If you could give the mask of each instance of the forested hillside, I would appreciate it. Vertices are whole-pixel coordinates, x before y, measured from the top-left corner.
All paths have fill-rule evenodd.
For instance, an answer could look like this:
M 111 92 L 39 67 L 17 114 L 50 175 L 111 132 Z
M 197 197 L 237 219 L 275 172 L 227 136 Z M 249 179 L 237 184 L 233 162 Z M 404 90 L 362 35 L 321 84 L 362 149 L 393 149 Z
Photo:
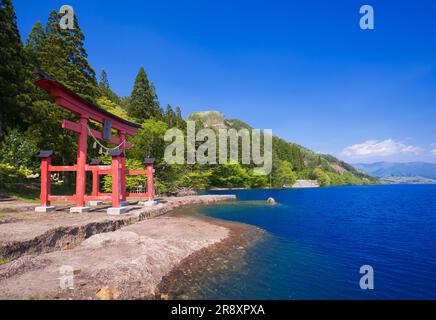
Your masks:
M 44 23 L 36 22 L 24 41 L 20 36 L 13 5 L 11 0 L 0 0 L 0 146 L 0 189 L 5 193 L 37 194 L 39 165 L 36 155 L 40 149 L 54 150 L 54 164 L 72 165 L 76 158 L 76 138 L 74 134 L 61 128 L 61 118 L 76 120 L 72 114 L 58 107 L 46 92 L 32 84 L 37 77 L 34 71 L 36 66 L 86 99 L 119 116 L 141 124 L 142 128 L 132 140 L 134 147 L 127 152 L 128 167 L 135 169 L 143 167 L 142 161 L 145 156 L 154 156 L 157 160 L 157 185 L 160 192 L 167 192 L 186 187 L 196 189 L 216 187 L 276 187 L 289 186 L 298 178 L 316 178 L 323 185 L 373 183 L 372 179 L 357 172 L 351 167 L 328 155 L 319 155 L 274 136 L 273 149 L 273 173 L 269 176 L 254 176 L 250 167 L 234 164 L 209 166 L 193 165 L 168 165 L 162 160 L 166 144 L 163 138 L 167 129 L 176 127 L 186 132 L 186 124 L 179 106 L 161 106 L 154 84 L 148 77 L 144 68 L 139 68 L 136 79 L 132 79 L 132 91 L 128 97 L 120 97 L 110 87 L 110 77 L 104 69 L 98 75 L 88 61 L 84 33 L 80 27 L 80 20 L 75 16 L 75 29 L 62 30 L 59 24 L 61 16 L 54 10 L 48 14 L 48 19 Z M 237 129 L 249 126 L 238 119 L 217 119 L 216 114 L 206 121 L 201 113 L 195 120 L 201 123 L 216 124 Z M 55 177 L 54 189 L 72 189 L 73 178 L 68 173 Z M 89 139 L 89 159 L 101 158 L 108 162 L 105 150 Z M 128 178 L 128 189 L 145 183 L 137 178 Z M 111 189 L 107 179 L 103 183 L 106 190 Z M 100 129 L 99 124 L 92 124 L 96 129 Z
M 377 183 L 375 179 L 357 170 L 350 165 L 330 155 L 319 154 L 294 143 L 288 142 L 274 135 L 272 139 L 273 163 L 273 168 L 270 181 L 264 186 L 280 187 L 292 185 L 296 179 L 311 179 L 318 180 L 319 184 L 323 186 L 338 185 L 349 185 L 368 184 Z M 203 123 L 203 127 L 235 129 L 235 130 L 246 129 L 254 129 L 249 125 L 240 119 L 226 119 L 225 116 L 218 111 L 204 111 L 192 113 L 188 119 Z

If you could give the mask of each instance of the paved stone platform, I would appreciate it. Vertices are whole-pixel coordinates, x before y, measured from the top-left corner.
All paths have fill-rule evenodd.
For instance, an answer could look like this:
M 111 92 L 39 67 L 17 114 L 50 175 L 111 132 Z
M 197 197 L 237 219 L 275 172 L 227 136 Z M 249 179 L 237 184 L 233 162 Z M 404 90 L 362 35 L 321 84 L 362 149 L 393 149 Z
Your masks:
M 56 212 L 46 213 L 38 213 L 31 211 L 8 213 L 4 211 L 0 217 L 0 257 L 11 260 L 26 254 L 36 254 L 73 248 L 86 239 L 96 234 L 114 231 L 120 228 L 137 222 L 164 214 L 180 206 L 200 204 L 206 204 L 235 199 L 235 195 L 204 195 L 200 196 L 194 196 L 167 198 L 159 199 L 156 205 L 151 207 L 134 204 L 128 206 L 125 214 L 109 216 L 106 212 L 110 205 L 92 208 L 89 213 L 73 214 L 69 212 L 69 207 L 59 208 Z

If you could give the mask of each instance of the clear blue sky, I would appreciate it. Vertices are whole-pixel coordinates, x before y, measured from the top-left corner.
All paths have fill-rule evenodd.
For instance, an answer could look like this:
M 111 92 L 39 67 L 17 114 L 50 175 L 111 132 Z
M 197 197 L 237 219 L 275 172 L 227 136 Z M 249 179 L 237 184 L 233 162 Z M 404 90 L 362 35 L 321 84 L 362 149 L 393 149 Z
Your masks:
M 235 1 L 136 1 L 14 0 L 21 34 L 24 40 L 35 21 L 45 22 L 51 9 L 59 9 L 64 3 L 73 6 L 85 35 L 89 60 L 98 74 L 103 67 L 107 70 L 112 89 L 122 96 L 130 94 L 135 76 L 140 66 L 144 66 L 151 80 L 155 83 L 161 104 L 181 105 L 185 116 L 194 111 L 217 109 L 231 117 L 239 118 L 258 128 L 273 129 L 274 134 L 317 151 L 333 154 L 351 162 L 369 162 L 381 160 L 401 161 L 422 160 L 436 162 L 436 0 L 398 1 L 378 0 L 369 2 L 365 0 Z M 375 12 L 375 30 L 363 30 L 359 29 L 360 5 L 371 4 Z

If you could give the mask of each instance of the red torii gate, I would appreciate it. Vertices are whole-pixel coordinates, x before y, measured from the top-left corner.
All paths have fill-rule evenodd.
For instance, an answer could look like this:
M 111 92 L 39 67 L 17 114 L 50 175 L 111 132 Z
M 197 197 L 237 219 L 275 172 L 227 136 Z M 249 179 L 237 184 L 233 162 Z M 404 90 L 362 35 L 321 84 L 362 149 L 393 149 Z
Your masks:
M 154 159 L 145 159 L 147 170 L 127 170 L 125 163 L 125 149 L 133 146 L 125 140 L 127 135 L 134 136 L 140 125 L 125 120 L 87 101 L 40 70 L 36 70 L 40 77 L 35 84 L 48 92 L 55 100 L 58 105 L 76 114 L 79 118 L 79 122 L 75 123 L 65 119 L 62 120 L 62 128 L 75 132 L 78 136 L 77 164 L 72 166 L 52 166 L 51 162 L 53 155 L 51 151 L 41 151 L 39 155 L 41 162 L 41 206 L 34 209 L 39 212 L 47 212 L 55 210 L 50 201 L 61 200 L 75 201 L 76 206 L 69 211 L 79 213 L 90 211 L 89 207 L 85 206 L 85 202 L 112 202 L 112 208 L 108 208 L 108 214 L 120 214 L 126 211 L 126 198 L 130 196 L 145 197 L 151 204 L 154 199 L 153 173 Z M 87 139 L 88 135 L 100 140 L 105 140 L 119 146 L 118 148 L 110 150 L 109 154 L 112 158 L 111 165 L 103 166 L 98 160 L 94 160 L 87 166 Z M 76 194 L 71 196 L 55 196 L 50 194 L 50 172 L 68 172 L 76 172 Z M 129 194 L 126 190 L 126 175 L 142 175 L 147 175 L 147 193 Z M 112 193 L 100 193 L 99 188 L 99 175 L 112 174 Z M 86 195 L 85 191 L 87 170 L 93 173 L 92 195 Z M 102 124 L 104 128 L 102 132 L 91 129 L 88 125 L 89 119 Z M 118 136 L 111 136 L 111 129 L 117 130 Z

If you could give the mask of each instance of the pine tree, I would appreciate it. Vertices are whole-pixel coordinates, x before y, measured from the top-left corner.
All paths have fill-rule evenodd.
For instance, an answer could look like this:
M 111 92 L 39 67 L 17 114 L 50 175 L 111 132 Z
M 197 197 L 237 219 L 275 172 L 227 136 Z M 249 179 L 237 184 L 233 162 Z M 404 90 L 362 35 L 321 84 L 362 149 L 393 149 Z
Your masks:
M 67 74 L 67 82 L 75 87 L 75 91 L 91 101 L 95 101 L 97 94 L 97 83 L 95 71 L 93 69 L 90 65 L 87 59 L 88 55 L 84 47 L 84 42 L 85 38 L 84 33 L 81 31 L 76 14 L 74 17 L 74 27 L 72 30 L 66 29 L 61 32 L 66 33 L 65 37 L 67 57 L 72 67 L 73 74 Z
M 153 117 L 158 120 L 162 120 L 163 118 L 163 111 L 160 105 L 156 91 L 155 86 L 153 82 L 151 82 L 150 86 L 151 92 L 152 97 L 153 95 Z
M 45 32 L 46 36 L 41 51 L 41 69 L 83 97 L 94 103 L 97 95 L 97 83 L 95 73 L 87 60 L 87 54 L 84 45 L 84 35 L 79 26 L 77 15 L 74 18 L 74 29 L 61 29 L 59 23 L 61 15 L 53 10 L 50 14 L 46 25 Z
M 136 77 L 133 90 L 130 98 L 130 102 L 128 108 L 128 114 L 142 122 L 147 119 L 154 118 L 158 116 L 157 107 L 157 97 L 155 93 L 154 86 L 150 85 L 150 83 L 146 74 L 145 69 L 141 67 Z
M 185 122 L 183 118 L 181 109 L 178 105 L 176 108 L 175 114 L 176 112 L 176 124 L 177 128 L 184 128 L 185 126 Z
M 101 72 L 99 86 L 102 90 L 106 90 L 110 89 L 109 84 L 109 83 L 105 69 L 104 68 Z
M 34 81 L 37 77 L 34 70 L 35 66 L 40 67 L 42 64 L 42 54 L 43 46 L 45 45 L 46 37 L 45 31 L 42 23 L 38 21 L 33 27 L 26 40 L 26 44 L 24 48 L 25 53 L 27 58 L 26 73 L 26 91 L 29 92 L 30 97 L 30 101 L 29 105 L 33 105 L 33 102 L 43 100 L 52 101 L 48 95 L 45 91 L 41 90 L 34 85 Z M 34 108 L 32 116 L 38 118 L 40 115 L 40 110 L 37 111 L 37 108 Z
M 26 44 L 24 49 L 29 63 L 34 66 L 39 66 L 41 63 L 41 59 L 40 54 L 46 37 L 44 29 L 42 24 L 38 21 L 33 27 L 31 31 L 26 40 Z
M 65 48 L 66 46 L 64 38 L 62 34 L 62 30 L 59 25 L 59 16 L 56 11 L 52 11 L 49 16 L 45 28 L 45 38 L 38 54 L 40 61 L 40 68 L 45 72 L 53 77 L 57 80 L 66 84 L 66 74 L 68 70 L 68 61 Z M 36 47 L 33 51 L 37 51 Z
M 5 129 L 12 125 L 16 126 L 20 123 L 20 119 L 24 118 L 23 112 L 25 112 L 25 101 L 21 96 L 24 92 L 25 76 L 25 57 L 20 35 L 17 26 L 17 20 L 13 5 L 11 0 L 0 0 L 0 92 L 0 137 Z
M 106 98 L 118 105 L 120 105 L 121 101 L 121 100 L 116 93 L 111 90 L 108 79 L 107 73 L 105 69 L 103 69 L 100 75 L 100 80 L 98 85 L 99 89 L 99 98 Z
M 176 115 L 172 108 L 170 104 L 168 104 L 164 115 L 164 119 L 168 126 L 168 128 L 171 128 L 176 126 Z
M 298 171 L 299 171 L 303 170 L 305 166 L 303 156 L 299 148 L 294 144 L 292 144 L 291 147 L 291 155 L 292 161 L 291 161 L 294 168 Z

